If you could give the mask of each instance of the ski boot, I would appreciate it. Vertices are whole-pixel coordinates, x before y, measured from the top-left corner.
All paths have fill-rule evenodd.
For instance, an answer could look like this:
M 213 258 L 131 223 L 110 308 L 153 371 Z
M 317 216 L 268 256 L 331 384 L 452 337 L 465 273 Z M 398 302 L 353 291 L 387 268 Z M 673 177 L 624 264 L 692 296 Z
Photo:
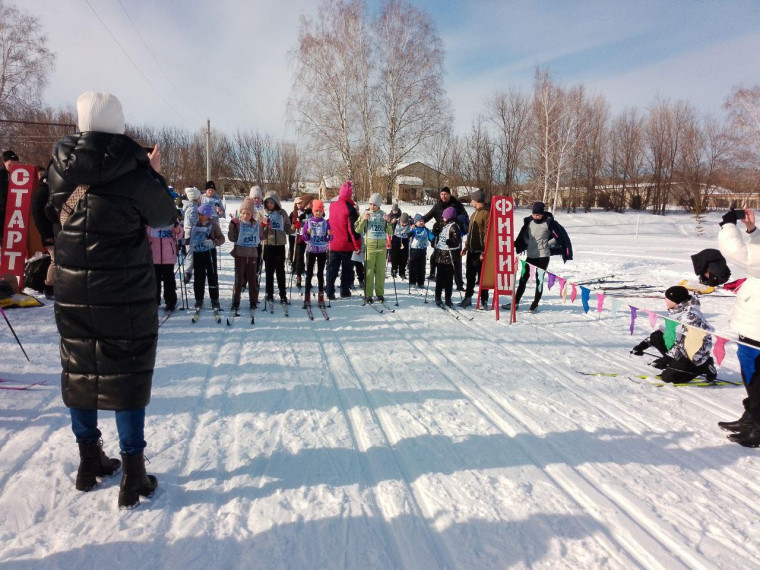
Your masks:
M 303 308 L 306 309 L 310 307 L 311 306 L 310 299 L 310 293 L 306 293 L 304 297 L 304 299 Z
M 377 295 L 377 298 L 378 302 L 383 303 L 384 301 L 384 296 L 382 295 Z
M 322 307 L 325 305 L 325 301 L 324 292 L 320 291 L 318 294 L 318 304 L 321 308 Z
M 467 295 L 463 298 L 463 300 L 457 305 L 462 308 L 466 308 L 470 306 L 471 306 L 472 302 L 471 301 L 471 296 Z

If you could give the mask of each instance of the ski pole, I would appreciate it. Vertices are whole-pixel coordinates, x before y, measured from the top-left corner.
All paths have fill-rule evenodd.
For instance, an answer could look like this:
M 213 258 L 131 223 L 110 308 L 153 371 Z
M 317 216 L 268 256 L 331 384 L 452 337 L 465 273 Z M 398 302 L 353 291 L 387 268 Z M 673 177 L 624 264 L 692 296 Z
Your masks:
M 429 290 L 430 274 L 432 273 L 433 268 L 433 264 L 432 257 L 431 258 L 431 268 L 429 274 L 428 272 L 426 287 L 424 302 L 425 304 L 429 303 L 427 301 L 428 292 Z M 427 263 L 427 255 L 425 251 L 425 259 Z
M 3 316 L 13 335 L 19 345 L 27 360 L 27 361 L 31 362 L 29 358 L 13 328 L 1 306 L 0 308 L 0 312 Z
M 395 306 L 399 306 L 398 299 L 398 297 L 396 285 L 396 280 L 395 275 L 392 270 L 392 273 L 391 271 L 393 282 L 394 288 L 394 292 L 396 303 L 395 301 Z

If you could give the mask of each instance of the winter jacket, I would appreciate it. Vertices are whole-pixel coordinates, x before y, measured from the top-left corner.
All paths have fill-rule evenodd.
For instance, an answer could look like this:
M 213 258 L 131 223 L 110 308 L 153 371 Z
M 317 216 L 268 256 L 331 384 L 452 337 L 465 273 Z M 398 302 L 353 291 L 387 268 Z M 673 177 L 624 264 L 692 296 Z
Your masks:
M 387 243 L 387 236 L 392 234 L 393 230 L 392 225 L 384 220 L 385 213 L 381 210 L 373 212 L 369 212 L 370 216 L 366 221 L 362 215 L 355 225 L 356 231 L 364 236 L 366 250 L 367 254 L 379 251 L 385 251 Z
M 700 302 L 696 296 L 692 296 L 690 300 L 684 301 L 672 309 L 669 309 L 670 317 L 680 323 L 676 330 L 676 336 L 675 343 L 667 354 L 675 359 L 680 358 L 689 358 L 684 345 L 687 332 L 686 325 L 709 331 L 714 331 L 714 328 L 708 324 L 700 309 Z M 713 335 L 706 334 L 702 342 L 701 346 L 691 359 L 696 366 L 700 366 L 709 358 L 713 345 Z
M 477 210 L 471 215 L 468 230 L 468 235 L 465 245 L 465 249 L 469 252 L 483 252 L 485 249 L 486 236 L 490 217 L 490 209 L 485 205 L 482 209 Z
M 460 230 L 460 235 L 466 233 L 469 218 L 464 206 L 456 197 L 451 196 L 450 200 L 446 203 L 439 199 L 429 212 L 422 217 L 425 223 L 432 219 L 436 220 L 432 231 L 436 237 L 439 233 L 444 226 L 443 213 L 446 208 L 451 207 L 455 209 L 456 216 L 455 220 Z
M 725 223 L 717 236 L 720 252 L 732 263 L 740 266 L 747 273 L 747 279 L 739 290 L 730 321 L 731 326 L 741 335 L 760 342 L 760 229 L 756 228 L 750 235 L 741 230 L 734 224 Z
M 194 201 L 188 201 L 184 206 L 183 213 L 184 237 L 189 240 L 192 228 L 198 222 L 198 212 L 199 204 Z
M 414 226 L 410 233 L 410 249 L 427 249 L 430 244 L 434 241 L 435 237 L 431 230 L 424 226 L 420 227 Z
M 394 237 L 405 239 L 409 239 L 411 231 L 413 226 L 409 223 L 405 226 L 402 225 L 400 221 L 395 224 L 393 232 Z
M 223 200 L 219 197 L 216 191 L 212 197 L 206 196 L 204 192 L 201 197 L 201 205 L 209 203 L 214 207 L 212 216 L 215 220 L 219 218 L 219 214 L 217 210 L 217 207 L 222 210 L 221 217 L 226 217 L 226 212 Z
M 270 211 L 265 208 L 264 212 L 266 224 L 263 243 L 267 245 L 285 246 L 288 242 L 287 236 L 292 233 L 292 227 L 290 218 L 286 211 L 281 208 L 281 201 L 278 193 L 274 191 L 269 191 L 266 195 L 264 201 L 272 199 L 276 205 L 274 210 Z
M 229 222 L 228 233 L 228 239 L 234 244 L 231 253 L 232 257 L 258 257 L 258 246 L 261 242 L 264 234 L 264 230 L 260 223 L 254 221 L 248 222 L 244 222 L 238 218 L 234 218 Z
M 361 250 L 361 235 L 355 231 L 354 227 L 356 222 L 359 218 L 359 213 L 355 203 L 349 198 L 339 198 L 330 204 L 329 213 L 329 219 L 333 235 L 333 239 L 330 246 L 330 250 L 338 252 L 348 252 Z
M 46 206 L 49 199 L 50 190 L 45 177 L 40 182 L 32 204 L 32 212 L 35 223 L 42 239 L 43 245 L 48 246 L 53 245 L 54 228 L 53 221 L 46 215 Z M 3 219 L 0 223 L 5 223 Z
M 332 235 L 328 235 L 331 230 L 330 222 L 323 218 L 311 217 L 305 221 L 301 234 L 301 238 L 306 245 L 306 251 L 312 253 L 325 253 L 328 249 L 329 243 L 332 239 Z
M 551 236 L 550 241 L 550 255 L 561 255 L 564 262 L 574 259 L 573 258 L 572 246 L 568 235 L 565 229 L 559 223 L 555 221 L 552 214 L 548 212 L 544 214 L 544 221 L 547 225 Z M 530 236 L 530 230 L 529 225 L 535 222 L 531 216 L 524 217 L 524 223 L 515 241 L 515 249 L 518 254 L 525 252 L 528 248 L 528 243 Z
M 461 236 L 458 224 L 454 222 L 451 222 L 443 227 L 439 235 L 436 239 L 434 256 L 433 261 L 440 265 L 453 265 L 452 251 L 458 252 L 461 247 Z
M 65 406 L 89 409 L 128 410 L 146 406 L 149 402 L 156 351 L 158 327 L 155 274 L 145 224 L 157 227 L 171 225 L 176 219 L 176 210 L 164 179 L 151 168 L 147 154 L 137 143 L 123 135 L 94 132 L 85 132 L 66 136 L 55 147 L 49 171 L 50 204 L 58 220 L 63 206 L 78 185 L 89 185 L 89 190 L 78 202 L 64 228 L 55 223 L 56 284 L 55 317 L 61 339 L 62 393 Z
M 296 238 L 296 243 L 299 244 L 304 242 L 301 231 L 304 225 L 305 221 L 311 217 L 313 212 L 307 207 L 306 209 L 295 209 L 290 215 L 291 224 Z
M 177 221 L 172 225 L 161 228 L 153 228 L 149 226 L 147 228 L 148 237 L 151 248 L 153 261 L 154 265 L 176 264 L 178 251 L 177 242 L 185 237 L 183 228 Z

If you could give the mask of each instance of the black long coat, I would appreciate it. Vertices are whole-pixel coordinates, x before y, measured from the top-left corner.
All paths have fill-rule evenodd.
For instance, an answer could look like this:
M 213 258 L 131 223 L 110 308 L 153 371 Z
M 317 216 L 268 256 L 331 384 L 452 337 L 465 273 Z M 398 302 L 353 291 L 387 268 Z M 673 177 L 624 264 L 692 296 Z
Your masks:
M 127 136 L 96 132 L 85 132 L 64 137 L 55 147 L 48 175 L 50 198 L 47 210 L 58 220 L 63 206 L 78 184 L 90 185 L 89 191 L 79 201 L 64 228 L 55 223 L 56 285 L 55 316 L 61 339 L 62 393 L 65 406 L 89 409 L 127 410 L 146 406 L 150 398 L 158 332 L 155 275 L 145 226 L 160 227 L 172 224 L 176 219 L 176 209 L 165 182 L 150 166 L 146 152 Z

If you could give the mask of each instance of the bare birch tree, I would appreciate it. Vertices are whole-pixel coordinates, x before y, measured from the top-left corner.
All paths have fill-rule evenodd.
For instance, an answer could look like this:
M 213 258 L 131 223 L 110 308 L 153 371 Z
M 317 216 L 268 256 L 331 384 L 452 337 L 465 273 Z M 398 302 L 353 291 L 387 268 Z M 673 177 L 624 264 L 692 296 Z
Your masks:
M 40 108 L 41 92 L 47 82 L 48 74 L 53 68 L 55 56 L 47 47 L 47 36 L 43 34 L 40 24 L 35 17 L 18 9 L 4 1 L 0 0 L 0 118 L 18 116 L 24 112 Z
M 373 25 L 378 65 L 378 80 L 375 92 L 378 98 L 379 126 L 381 130 L 380 145 L 382 161 L 387 170 L 386 183 L 386 199 L 390 203 L 399 165 L 420 150 L 426 141 L 440 133 L 450 123 L 450 114 L 443 84 L 443 67 L 444 53 L 442 43 L 430 16 L 405 0 L 385 0 Z
M 516 89 L 495 91 L 486 103 L 486 111 L 488 119 L 493 123 L 497 134 L 495 141 L 498 150 L 501 175 L 506 188 L 507 195 L 512 196 L 513 189 L 517 182 L 518 174 L 523 167 L 526 153 L 528 147 L 532 115 L 531 101 L 528 95 Z
M 611 128 L 610 145 L 610 176 L 613 183 L 621 186 L 620 190 L 612 195 L 614 207 L 619 212 L 623 212 L 627 205 L 635 209 L 641 209 L 646 206 L 642 197 L 640 183 L 642 179 L 644 164 L 644 120 L 636 108 L 628 108 L 614 120 Z M 630 190 L 631 196 L 630 203 L 627 197 Z

